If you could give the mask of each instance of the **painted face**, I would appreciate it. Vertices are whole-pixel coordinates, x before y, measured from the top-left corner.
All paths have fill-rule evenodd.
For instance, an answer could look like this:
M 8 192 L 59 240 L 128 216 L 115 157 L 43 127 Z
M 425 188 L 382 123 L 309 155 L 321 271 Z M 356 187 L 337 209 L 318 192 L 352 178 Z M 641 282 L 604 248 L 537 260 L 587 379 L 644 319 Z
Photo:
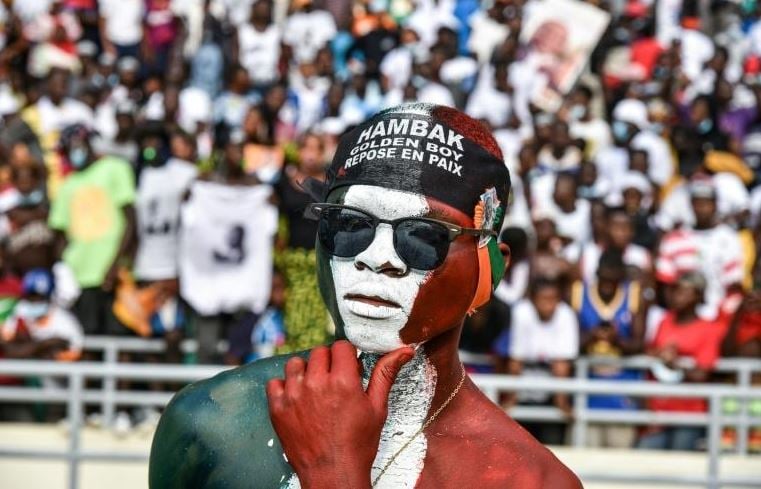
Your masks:
M 410 268 L 401 259 L 394 248 L 392 227 L 387 224 L 379 224 L 373 241 L 369 247 L 352 258 L 331 257 L 320 248 L 319 259 L 324 262 L 319 267 L 323 292 L 328 288 L 326 273 L 331 273 L 333 297 L 324 296 L 341 331 L 341 325 L 346 338 L 362 351 L 384 353 L 405 345 L 422 343 L 449 329 L 460 325 L 474 296 L 478 274 L 475 237 L 460 236 L 451 243 L 447 257 L 442 265 L 430 272 Z M 342 200 L 343 204 L 361 209 L 387 220 L 409 217 L 427 216 L 449 221 L 462 226 L 472 226 L 472 220 L 456 209 L 421 195 L 373 186 L 355 185 L 348 188 L 342 198 L 331 196 L 331 201 Z

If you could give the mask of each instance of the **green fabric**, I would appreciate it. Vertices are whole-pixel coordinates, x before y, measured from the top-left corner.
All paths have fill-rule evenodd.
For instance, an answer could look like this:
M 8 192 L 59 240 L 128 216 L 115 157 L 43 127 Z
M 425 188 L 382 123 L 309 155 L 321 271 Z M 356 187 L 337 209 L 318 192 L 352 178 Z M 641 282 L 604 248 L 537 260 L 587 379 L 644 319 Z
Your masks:
M 18 301 L 18 299 L 14 297 L 0 297 L 0 322 L 5 322 L 14 310 L 15 306 Z
M 275 258 L 276 267 L 285 277 L 287 288 L 287 298 L 284 309 L 284 322 L 286 333 L 286 343 L 278 349 L 278 353 L 286 353 L 306 349 L 332 341 L 333 337 L 329 330 L 331 325 L 327 310 L 321 298 L 316 271 L 316 251 L 299 248 L 285 250 L 277 254 Z
M 133 203 L 135 199 L 135 184 L 133 170 L 125 160 L 112 157 L 105 157 L 98 160 L 83 170 L 73 173 L 67 177 L 52 205 L 48 223 L 51 228 L 65 233 L 69 244 L 63 254 L 64 261 L 71 267 L 81 287 L 86 288 L 100 286 L 117 253 L 124 231 L 126 222 L 121 208 Z

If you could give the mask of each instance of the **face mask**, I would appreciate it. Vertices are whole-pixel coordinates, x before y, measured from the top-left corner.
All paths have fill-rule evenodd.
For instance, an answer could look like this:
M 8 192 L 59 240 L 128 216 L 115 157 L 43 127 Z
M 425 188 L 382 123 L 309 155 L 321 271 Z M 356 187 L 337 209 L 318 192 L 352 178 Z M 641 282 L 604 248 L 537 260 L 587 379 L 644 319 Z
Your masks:
M 702 134 L 705 134 L 712 130 L 713 125 L 713 121 L 709 119 L 704 119 L 698 124 L 697 129 L 697 131 Z
M 19 207 L 35 207 L 41 204 L 44 200 L 44 194 L 42 190 L 37 189 L 27 194 L 21 195 L 19 203 Z
M 77 169 L 84 167 L 87 161 L 88 153 L 87 149 L 82 147 L 70 149 L 68 156 L 69 161 L 74 168 Z
M 168 157 L 167 150 L 163 147 L 157 148 L 149 146 L 142 150 L 142 158 L 144 163 L 150 166 L 157 167 L 161 166 L 167 161 Z
M 16 306 L 15 311 L 20 318 L 27 322 L 33 322 L 47 315 L 49 308 L 49 304 L 46 302 L 33 302 L 24 300 L 20 300 Z
M 583 119 L 587 113 L 587 108 L 582 105 L 575 105 L 570 108 L 569 113 L 569 117 L 573 120 L 577 121 Z
M 614 121 L 612 125 L 613 136 L 617 142 L 625 142 L 629 135 L 629 127 L 625 122 L 621 121 Z

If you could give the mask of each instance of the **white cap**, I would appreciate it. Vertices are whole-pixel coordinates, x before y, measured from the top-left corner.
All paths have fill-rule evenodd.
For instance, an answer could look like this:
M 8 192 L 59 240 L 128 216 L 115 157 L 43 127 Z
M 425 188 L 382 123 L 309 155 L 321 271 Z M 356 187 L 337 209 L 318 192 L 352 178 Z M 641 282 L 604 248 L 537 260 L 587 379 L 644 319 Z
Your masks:
M 629 123 L 637 127 L 642 130 L 649 126 L 648 114 L 647 107 L 644 102 L 634 99 L 624 99 L 617 104 L 613 112 L 613 119 Z
M 9 89 L 0 89 L 0 116 L 4 116 L 12 114 L 17 113 L 20 107 L 19 103 L 16 99 L 12 94 Z
M 645 196 L 651 195 L 653 188 L 651 183 L 645 175 L 636 171 L 628 171 L 622 175 L 620 182 L 620 189 L 623 191 L 629 189 L 635 189 Z

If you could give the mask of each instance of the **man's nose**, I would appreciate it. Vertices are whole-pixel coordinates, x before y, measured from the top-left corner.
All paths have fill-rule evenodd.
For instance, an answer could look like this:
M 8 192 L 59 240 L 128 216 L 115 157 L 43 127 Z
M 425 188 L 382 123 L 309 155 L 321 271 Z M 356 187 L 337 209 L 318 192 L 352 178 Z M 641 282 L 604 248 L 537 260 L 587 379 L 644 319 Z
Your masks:
M 393 231 L 390 225 L 386 224 L 379 224 L 373 241 L 368 248 L 363 251 L 356 256 L 354 262 L 357 269 L 368 269 L 376 273 L 383 273 L 391 275 L 404 275 L 407 271 L 407 266 L 397 254 L 393 242 Z

